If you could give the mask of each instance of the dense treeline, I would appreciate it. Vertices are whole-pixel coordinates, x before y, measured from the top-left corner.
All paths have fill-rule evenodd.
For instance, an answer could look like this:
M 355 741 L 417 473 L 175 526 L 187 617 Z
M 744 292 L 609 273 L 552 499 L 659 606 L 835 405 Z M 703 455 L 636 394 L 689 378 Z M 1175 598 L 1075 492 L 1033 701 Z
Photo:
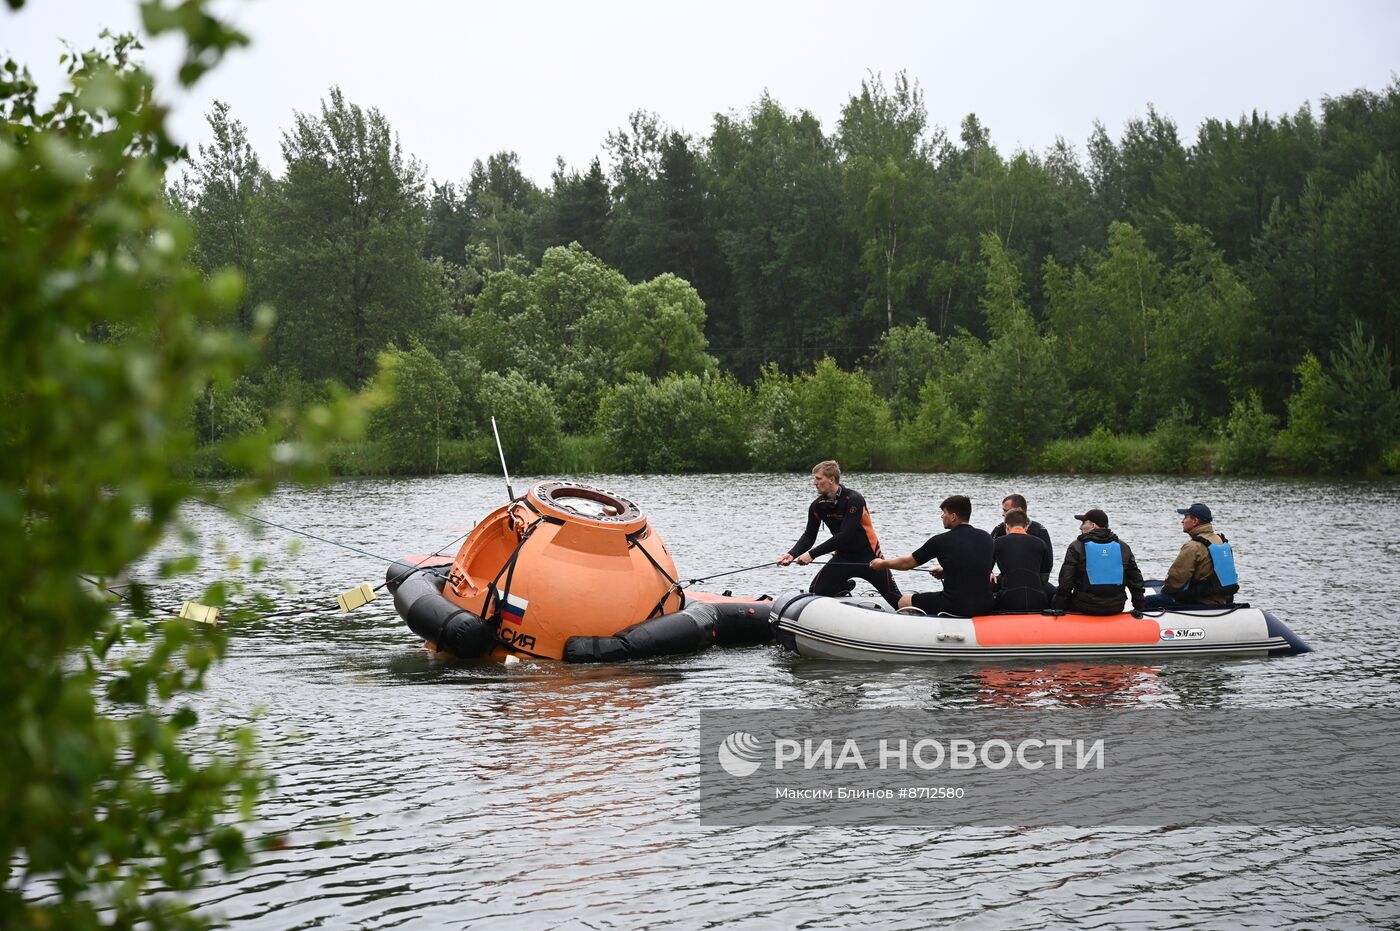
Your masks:
M 655 470 L 794 467 L 831 454 L 868 466 L 909 467 L 1396 471 L 1400 403 L 1393 362 L 1400 325 L 1400 80 L 1379 94 L 1363 90 L 1276 118 L 1258 114 L 1201 124 L 1193 141 L 1152 108 L 1115 138 L 1097 124 L 1082 154 L 1062 140 L 1048 151 L 1002 154 L 974 115 L 952 136 L 928 123 L 920 88 L 899 74 L 890 86 L 874 75 L 847 102 L 833 131 L 763 95 L 747 112 L 720 115 L 700 138 L 638 112 L 584 170 L 560 163 L 544 189 L 523 175 L 514 152 L 491 154 L 460 181 L 437 181 L 401 149 L 386 118 L 331 91 L 318 114 L 299 114 L 283 136 L 280 178 L 259 163 L 240 124 L 223 104 L 210 113 L 211 142 L 198 148 L 171 198 L 192 217 L 202 266 L 241 269 L 250 284 L 239 318 L 251 329 L 263 302 L 276 307 L 265 371 L 229 390 L 209 393 L 195 416 L 206 440 L 247 430 L 283 403 L 393 380 L 398 398 L 380 411 L 375 444 L 344 469 L 485 468 L 479 437 L 494 413 L 525 468 L 599 467 Z

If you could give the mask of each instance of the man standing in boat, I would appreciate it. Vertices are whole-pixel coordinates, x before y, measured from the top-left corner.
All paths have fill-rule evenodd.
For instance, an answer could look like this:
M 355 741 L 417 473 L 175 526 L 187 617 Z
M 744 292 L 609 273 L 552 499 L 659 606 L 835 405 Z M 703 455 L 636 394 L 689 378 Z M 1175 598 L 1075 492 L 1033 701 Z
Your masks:
M 1139 617 L 1144 607 L 1144 582 L 1131 548 L 1110 531 L 1108 517 L 1102 509 L 1092 508 L 1074 518 L 1080 521 L 1081 534 L 1068 546 L 1060 572 L 1054 607 L 1076 613 L 1102 616 L 1119 614 L 1124 610 L 1125 592 L 1130 595 L 1134 614 Z
M 930 572 L 944 584 L 941 592 L 921 592 L 901 597 L 899 607 L 915 607 L 929 615 L 940 614 L 967 617 L 991 613 L 995 608 L 991 576 L 994 564 L 994 545 L 989 533 L 970 525 L 971 502 L 966 496 L 952 495 L 940 503 L 942 524 L 946 531 L 931 537 L 912 554 L 889 559 L 876 559 L 870 564 L 873 569 L 910 569 L 936 558 L 940 564 Z
M 813 484 L 819 496 L 809 507 L 806 529 L 795 545 L 776 562 L 780 566 L 810 564 L 813 560 L 829 553 L 833 556 L 812 581 L 808 590 L 817 595 L 842 596 L 850 593 L 856 578 L 867 580 L 893 608 L 899 606 L 900 592 L 889 569 L 870 569 L 871 561 L 883 556 L 864 497 L 859 492 L 840 483 L 841 471 L 837 461 L 827 459 L 813 467 Z M 833 535 L 828 540 L 814 546 L 819 526 L 824 523 Z

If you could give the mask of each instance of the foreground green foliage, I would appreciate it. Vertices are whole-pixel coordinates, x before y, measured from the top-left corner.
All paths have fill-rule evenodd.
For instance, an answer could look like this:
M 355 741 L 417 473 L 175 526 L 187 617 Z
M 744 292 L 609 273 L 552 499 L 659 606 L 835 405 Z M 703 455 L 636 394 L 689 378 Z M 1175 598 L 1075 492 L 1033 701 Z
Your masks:
M 240 827 L 265 781 L 254 761 L 250 733 L 200 733 L 198 744 L 220 748 L 212 753 L 192 750 L 197 717 L 188 700 L 224 647 L 219 631 L 172 617 L 170 604 L 142 585 L 131 584 L 119 609 L 86 580 L 114 580 L 178 525 L 178 510 L 197 490 L 172 476 L 172 467 L 190 461 L 198 433 L 220 445 L 219 459 L 253 478 L 222 496 L 232 503 L 249 500 L 280 471 L 309 464 L 308 445 L 335 432 L 330 410 L 299 426 L 259 401 L 241 378 L 271 320 L 244 307 L 241 275 L 226 270 L 206 278 L 191 262 L 192 230 L 166 209 L 165 168 L 178 156 L 148 76 L 130 60 L 136 45 L 124 36 L 95 51 L 65 56 L 69 84 L 50 106 L 18 62 L 0 64 L 0 444 L 0 573 L 7 581 L 0 647 L 0 797 L 0 928 L 185 927 L 205 924 L 170 893 L 193 887 L 207 870 L 246 865 L 252 848 Z M 203 12 L 201 2 L 142 5 L 148 31 L 180 33 L 189 47 L 182 77 L 187 83 L 243 38 Z M 191 559 L 173 559 L 161 568 L 166 579 L 193 568 Z M 198 599 L 225 605 L 234 590 L 220 584 Z M 269 421 L 283 424 L 282 440 L 262 428 Z

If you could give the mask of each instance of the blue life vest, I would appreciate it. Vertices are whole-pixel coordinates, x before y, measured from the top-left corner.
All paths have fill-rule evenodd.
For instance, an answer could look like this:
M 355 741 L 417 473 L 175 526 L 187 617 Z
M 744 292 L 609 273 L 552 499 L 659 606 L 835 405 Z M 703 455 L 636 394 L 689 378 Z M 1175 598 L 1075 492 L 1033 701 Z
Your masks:
M 1098 543 L 1086 540 L 1084 544 L 1086 571 L 1090 585 L 1123 585 L 1124 579 L 1122 550 L 1117 540 L 1106 543 Z
M 1192 540 L 1206 546 L 1212 561 L 1213 572 L 1204 579 L 1189 581 L 1184 590 L 1196 595 L 1221 593 L 1227 596 L 1234 596 L 1239 591 L 1238 578 L 1232 548 L 1225 536 L 1220 534 L 1221 543 L 1215 544 L 1210 543 L 1203 537 L 1193 535 Z
M 1211 556 L 1215 574 L 1221 587 L 1238 586 L 1237 574 L 1231 546 L 1222 535 L 1222 543 L 1209 545 L 1208 549 Z

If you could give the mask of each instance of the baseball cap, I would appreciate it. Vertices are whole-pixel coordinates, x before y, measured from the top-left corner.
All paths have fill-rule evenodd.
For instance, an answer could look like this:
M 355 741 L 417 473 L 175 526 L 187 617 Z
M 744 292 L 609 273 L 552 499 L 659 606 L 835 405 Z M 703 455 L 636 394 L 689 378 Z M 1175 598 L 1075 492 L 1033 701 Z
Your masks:
M 1106 514 L 1103 510 L 1096 508 L 1092 508 L 1081 514 L 1074 515 L 1075 519 L 1081 522 L 1087 520 L 1092 522 L 1102 528 L 1106 528 L 1110 525 Z
M 1178 509 L 1177 513 L 1183 515 L 1190 515 L 1195 517 L 1202 522 L 1212 522 L 1212 513 L 1209 507 L 1202 503 L 1197 502 L 1184 509 Z

